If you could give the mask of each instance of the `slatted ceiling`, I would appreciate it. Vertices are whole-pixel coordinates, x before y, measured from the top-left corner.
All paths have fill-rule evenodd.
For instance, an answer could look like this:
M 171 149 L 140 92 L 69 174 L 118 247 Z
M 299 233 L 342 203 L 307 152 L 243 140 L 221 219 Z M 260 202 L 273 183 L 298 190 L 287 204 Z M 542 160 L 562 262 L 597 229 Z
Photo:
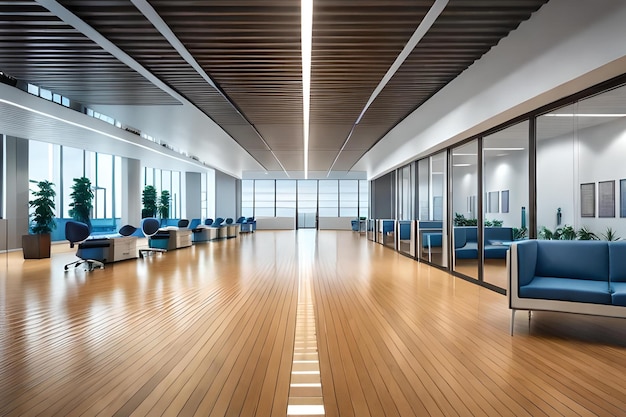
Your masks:
M 254 124 L 277 121 L 281 123 L 293 123 L 302 124 L 302 100 L 300 34 L 300 4 L 299 0 L 264 2 L 261 6 L 256 0 L 243 1 L 224 1 L 210 2 L 182 1 L 174 3 L 167 1 L 152 1 L 151 4 L 199 63 L 231 99 L 236 102 L 248 119 Z
M 283 171 L 280 165 L 276 159 L 270 151 L 257 150 L 253 149 L 249 150 L 250 154 L 261 164 L 268 170 L 273 171 Z
M 20 80 L 33 83 L 77 101 L 92 104 L 179 104 L 178 101 L 166 94 L 107 53 L 83 35 L 35 2 L 5 2 L 0 3 L 0 16 L 2 16 L 0 51 L 2 70 Z
M 439 17 L 365 114 L 362 120 L 363 124 L 376 124 L 385 123 L 389 126 L 381 135 L 376 142 L 398 123 L 466 69 L 495 45 L 521 22 L 529 18 L 531 13 L 537 10 L 544 2 L 540 1 L 493 2 L 486 1 L 452 0 Z M 358 133 L 350 139 L 349 145 L 353 146 L 362 140 Z
M 262 2 L 251 0 L 181 1 L 153 0 L 149 2 L 178 38 L 245 117 L 241 115 L 187 63 L 129 0 L 59 0 L 68 8 L 219 124 L 249 152 L 267 149 L 250 125 L 287 125 L 284 129 L 259 129 L 265 140 L 279 150 L 301 149 L 302 97 L 299 0 L 273 0 Z M 329 0 L 314 0 L 311 108 L 311 124 L 325 128 L 311 128 L 310 149 L 335 152 L 325 164 L 332 163 L 371 94 L 432 5 L 434 0 L 367 0 L 356 2 Z M 2 70 L 20 79 L 32 82 L 86 104 L 177 104 L 175 100 L 126 67 L 85 37 L 33 1 L 0 2 Z M 344 150 L 364 153 L 401 120 L 461 73 L 548 0 L 451 0 L 441 15 L 368 110 Z M 301 164 L 293 170 L 303 170 L 303 157 L 292 158 L 282 164 Z M 335 169 L 353 156 L 339 157 Z M 276 167 L 276 160 L 263 155 L 264 160 Z

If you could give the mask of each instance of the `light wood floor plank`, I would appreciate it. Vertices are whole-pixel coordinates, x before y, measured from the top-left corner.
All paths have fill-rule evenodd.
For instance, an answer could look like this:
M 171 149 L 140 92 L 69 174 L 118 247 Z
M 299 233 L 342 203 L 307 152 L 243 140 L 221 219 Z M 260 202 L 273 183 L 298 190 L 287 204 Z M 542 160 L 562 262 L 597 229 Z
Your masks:
M 305 275 L 310 283 L 316 323 L 320 373 L 326 417 L 360 416 L 621 416 L 626 408 L 626 320 L 537 311 L 530 322 L 518 314 L 513 338 L 509 334 L 509 312 L 506 297 L 400 255 L 353 232 L 306 231 L 265 231 L 117 264 L 89 273 L 82 270 L 63 272 L 63 265 L 75 258 L 66 245 L 54 245 L 52 259 L 23 261 L 20 253 L 0 254 L 0 357 L 0 416 L 64 415 L 125 416 L 179 415 L 184 416 L 286 416 L 296 325 L 299 281 Z

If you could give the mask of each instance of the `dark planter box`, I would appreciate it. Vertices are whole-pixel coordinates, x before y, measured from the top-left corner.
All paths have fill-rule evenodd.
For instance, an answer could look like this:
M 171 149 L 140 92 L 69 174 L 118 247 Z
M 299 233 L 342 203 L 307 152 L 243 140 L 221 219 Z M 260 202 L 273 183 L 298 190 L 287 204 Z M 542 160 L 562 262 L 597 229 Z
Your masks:
M 22 244 L 24 259 L 35 259 L 50 258 L 51 240 L 50 234 L 36 234 L 32 235 L 22 235 Z

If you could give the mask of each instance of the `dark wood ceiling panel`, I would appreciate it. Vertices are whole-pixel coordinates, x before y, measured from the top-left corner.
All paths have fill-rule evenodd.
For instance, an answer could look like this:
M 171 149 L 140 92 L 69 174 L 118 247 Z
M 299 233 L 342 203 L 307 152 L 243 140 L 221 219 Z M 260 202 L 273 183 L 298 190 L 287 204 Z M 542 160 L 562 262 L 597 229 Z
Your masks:
M 253 124 L 266 123 L 276 124 L 281 123 L 302 124 L 302 80 L 300 37 L 300 0 L 278 0 L 261 2 L 253 0 L 243 1 L 181 1 L 153 0 L 151 4 L 202 67 Z
M 2 1 L 0 5 L 0 70 L 22 81 L 38 85 L 79 102 L 86 104 L 180 104 L 177 100 L 156 87 L 142 76 L 129 68 L 82 34 L 33 1 Z
M 329 124 L 354 123 L 374 90 L 405 45 L 433 3 L 432 0 L 410 0 L 339 2 L 335 0 L 317 0 L 314 4 L 314 17 L 312 69 L 311 122 L 319 124 L 325 123 Z M 345 141 L 346 137 L 339 139 L 339 146 Z
M 91 1 L 87 0 L 61 0 L 59 2 L 95 29 L 160 79 L 192 103 L 219 124 L 248 124 L 230 103 L 184 60 L 175 49 L 140 11 L 128 0 Z
M 363 124 L 386 124 L 389 130 L 460 74 L 511 32 L 543 5 L 548 0 L 517 0 L 504 2 L 495 0 L 451 0 L 437 20 L 416 47 L 366 113 L 362 120 Z
M 130 0 L 59 0 L 62 4 L 129 55 L 155 76 L 192 103 L 216 122 L 267 169 L 282 169 L 263 141 L 268 144 L 288 170 L 302 170 L 302 77 L 300 39 L 300 0 L 294 0 L 178 0 L 151 0 L 150 4 L 218 87 L 213 87 L 187 62 Z M 393 127 L 476 61 L 548 0 L 451 0 L 437 20 L 369 108 L 339 156 L 339 152 L 370 96 L 429 10 L 435 0 L 366 0 L 358 1 L 314 0 L 310 143 L 310 170 L 326 170 L 337 159 L 333 169 L 342 170 L 355 162 Z M 175 100 L 71 27 L 33 1 L 0 2 L 0 69 L 22 80 L 29 81 L 87 104 L 176 104 Z

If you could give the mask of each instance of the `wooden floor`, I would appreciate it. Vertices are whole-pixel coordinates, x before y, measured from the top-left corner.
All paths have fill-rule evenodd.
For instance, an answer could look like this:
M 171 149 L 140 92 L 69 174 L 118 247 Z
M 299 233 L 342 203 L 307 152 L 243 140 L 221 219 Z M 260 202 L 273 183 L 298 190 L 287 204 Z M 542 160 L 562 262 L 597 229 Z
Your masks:
M 317 329 L 317 342 L 324 409 L 327 416 L 626 416 L 626 320 L 553 313 L 536 312 L 530 322 L 518 313 L 514 337 L 509 336 L 509 316 L 506 297 L 402 256 L 353 232 L 307 231 L 261 232 L 108 266 L 104 270 L 63 272 L 63 265 L 75 258 L 65 245 L 57 247 L 51 260 L 23 260 L 19 252 L 0 256 L 0 416 L 159 416 L 285 416 L 287 411 L 298 305 L 298 288 L 308 279 Z

